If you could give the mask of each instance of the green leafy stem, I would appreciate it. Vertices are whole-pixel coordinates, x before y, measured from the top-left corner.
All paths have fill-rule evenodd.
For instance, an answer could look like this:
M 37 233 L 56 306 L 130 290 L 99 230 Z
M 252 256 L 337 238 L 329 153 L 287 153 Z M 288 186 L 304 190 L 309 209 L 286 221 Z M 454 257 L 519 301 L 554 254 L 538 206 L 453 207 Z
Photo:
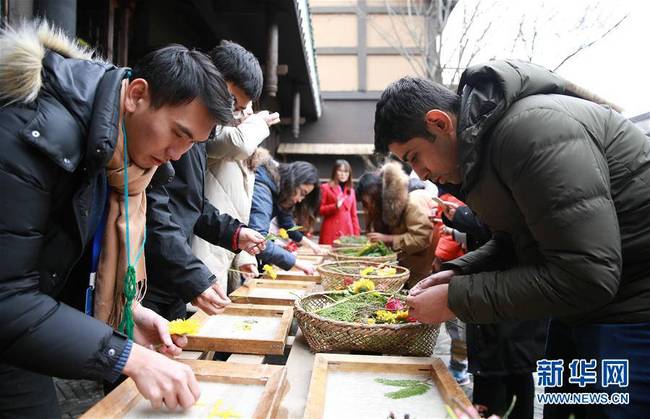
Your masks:
M 396 391 L 385 393 L 384 396 L 391 399 L 402 399 L 421 395 L 427 392 L 431 387 L 433 386 L 425 381 L 413 380 L 395 380 L 380 378 L 376 378 L 375 381 L 382 384 L 395 387 L 400 387 L 401 389 Z

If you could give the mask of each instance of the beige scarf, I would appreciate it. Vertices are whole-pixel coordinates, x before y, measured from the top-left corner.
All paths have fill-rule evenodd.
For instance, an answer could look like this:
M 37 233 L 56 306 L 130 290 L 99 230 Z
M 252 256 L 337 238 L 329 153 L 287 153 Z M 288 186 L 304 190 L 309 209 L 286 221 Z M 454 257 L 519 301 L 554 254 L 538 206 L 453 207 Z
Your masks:
M 94 304 L 94 316 L 117 329 L 122 318 L 125 300 L 124 293 L 124 279 L 127 268 L 125 208 L 124 195 L 124 140 L 120 126 L 118 137 L 114 153 L 106 168 L 110 192 L 108 200 L 106 227 L 97 271 Z M 158 167 L 144 169 L 132 163 L 128 163 L 129 223 L 131 262 L 133 263 L 143 244 L 146 222 L 146 188 Z M 146 276 L 145 259 L 143 254 L 135 266 L 138 285 L 137 301 L 141 300 L 146 289 Z M 124 83 L 122 91 L 125 92 Z

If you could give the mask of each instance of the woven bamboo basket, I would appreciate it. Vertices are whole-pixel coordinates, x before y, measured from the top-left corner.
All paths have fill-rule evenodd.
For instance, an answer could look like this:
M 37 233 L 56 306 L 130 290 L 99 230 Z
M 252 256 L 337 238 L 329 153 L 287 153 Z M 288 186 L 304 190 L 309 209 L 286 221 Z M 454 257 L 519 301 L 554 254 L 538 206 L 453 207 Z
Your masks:
M 327 319 L 311 312 L 326 305 L 332 301 L 325 296 L 332 293 L 315 293 L 295 301 L 295 308 L 294 315 L 312 351 L 317 352 L 350 351 L 360 351 L 394 355 L 415 356 L 432 356 L 439 330 L 439 325 L 431 325 L 419 323 L 389 324 L 380 324 L 372 325 L 344 322 Z
M 355 281 L 362 278 L 369 279 L 373 281 L 377 289 L 386 292 L 394 292 L 398 291 L 404 286 L 410 275 L 410 271 L 406 268 L 399 266 L 392 266 L 397 270 L 396 274 L 385 276 L 353 274 L 340 271 L 339 269 L 349 267 L 356 268 L 362 266 L 359 261 L 344 261 L 340 262 L 327 262 L 316 267 L 321 277 L 321 283 L 325 291 L 330 291 L 343 290 L 348 286 L 345 282 L 346 278 Z M 363 262 L 363 266 L 373 266 L 375 267 L 386 266 L 386 263 L 368 262 Z
M 340 248 L 332 249 L 329 254 L 330 258 L 332 258 L 337 261 L 352 261 L 375 262 L 389 262 L 397 260 L 397 253 L 390 254 L 385 256 L 356 256 L 346 255 L 340 252 L 343 251 L 352 249 L 357 250 L 360 248 L 350 247 L 342 247 Z

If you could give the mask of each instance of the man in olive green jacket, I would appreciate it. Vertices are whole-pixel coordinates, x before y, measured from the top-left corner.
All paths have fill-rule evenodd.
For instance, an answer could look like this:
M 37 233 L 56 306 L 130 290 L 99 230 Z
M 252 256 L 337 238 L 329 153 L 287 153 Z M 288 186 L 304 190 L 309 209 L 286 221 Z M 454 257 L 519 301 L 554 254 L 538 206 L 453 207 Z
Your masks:
M 568 390 L 566 386 L 586 376 L 587 391 L 602 393 L 630 393 L 629 406 L 593 405 L 569 407 L 580 417 L 641 417 L 650 405 L 650 306 L 650 142 L 629 120 L 607 107 L 579 97 L 574 86 L 549 71 L 526 62 L 494 61 L 467 69 L 461 79 L 457 94 L 425 79 L 404 78 L 387 87 L 376 107 L 375 146 L 378 151 L 389 151 L 412 166 L 420 177 L 436 183 L 460 185 L 460 194 L 480 219 L 493 230 L 493 239 L 479 249 L 443 266 L 447 270 L 421 281 L 407 300 L 414 316 L 427 323 L 439 323 L 455 316 L 469 323 L 491 323 L 503 321 L 551 318 L 546 358 L 564 360 L 561 392 L 579 391 L 577 386 Z M 606 371 L 608 359 L 629 359 L 629 375 L 615 374 L 617 383 L 606 382 L 613 375 Z M 547 417 L 567 417 L 565 409 L 546 409 Z M 597 360 L 597 367 L 590 363 L 569 367 L 573 359 Z

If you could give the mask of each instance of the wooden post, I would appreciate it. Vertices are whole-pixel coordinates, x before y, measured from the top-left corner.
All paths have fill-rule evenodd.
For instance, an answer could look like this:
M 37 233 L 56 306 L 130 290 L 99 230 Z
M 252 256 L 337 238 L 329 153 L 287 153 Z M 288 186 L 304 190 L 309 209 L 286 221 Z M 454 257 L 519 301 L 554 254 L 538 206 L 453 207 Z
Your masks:
M 300 93 L 298 90 L 294 93 L 292 113 L 292 129 L 293 137 L 297 139 L 300 133 Z
M 8 18 L 9 0 L 2 0 L 2 5 L 1 3 L 2 11 L 2 27 L 6 27 L 8 23 Z
M 105 42 L 106 48 L 106 58 L 112 62 L 115 62 L 114 51 L 114 38 L 115 20 L 115 16 L 116 0 L 107 0 L 107 13 L 106 34 L 106 38 Z
M 279 30 L 278 25 L 274 18 L 271 16 L 271 22 L 268 29 L 268 36 L 267 57 L 265 69 L 265 75 L 264 80 L 265 84 L 264 89 L 265 93 L 270 97 L 276 97 L 278 89 L 278 77 L 277 73 L 278 63 Z
M 123 66 L 128 66 L 128 48 L 130 13 L 130 0 L 120 0 L 120 16 L 121 22 L 120 27 L 120 31 L 118 35 L 118 52 L 117 61 L 118 65 Z

